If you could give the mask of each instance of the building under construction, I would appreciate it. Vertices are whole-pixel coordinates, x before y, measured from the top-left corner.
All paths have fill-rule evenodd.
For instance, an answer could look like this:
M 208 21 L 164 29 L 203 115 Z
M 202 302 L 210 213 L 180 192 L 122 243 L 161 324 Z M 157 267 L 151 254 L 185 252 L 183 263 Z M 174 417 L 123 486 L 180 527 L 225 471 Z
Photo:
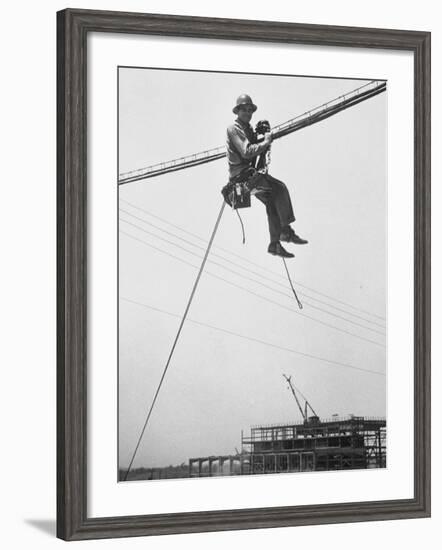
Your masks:
M 226 475 L 238 475 L 337 470 L 375 468 L 382 468 L 386 466 L 386 420 L 381 418 L 370 418 L 350 415 L 344 418 L 334 417 L 323 421 L 314 415 L 302 423 L 278 424 L 252 427 L 248 436 L 242 436 L 242 450 L 235 455 L 199 457 L 189 459 L 189 477 L 200 477 Z
M 291 382 L 291 378 L 284 375 L 304 421 L 297 423 L 252 426 L 248 436 L 241 435 L 241 451 L 234 455 L 220 456 L 216 455 L 189 459 L 189 477 L 200 477 L 226 475 L 242 475 L 355 469 L 382 468 L 386 467 L 386 418 L 375 418 L 351 415 L 344 417 L 334 415 L 331 419 L 321 420 L 307 400 L 302 408 L 297 392 L 302 395 Z M 312 414 L 308 415 L 309 408 Z

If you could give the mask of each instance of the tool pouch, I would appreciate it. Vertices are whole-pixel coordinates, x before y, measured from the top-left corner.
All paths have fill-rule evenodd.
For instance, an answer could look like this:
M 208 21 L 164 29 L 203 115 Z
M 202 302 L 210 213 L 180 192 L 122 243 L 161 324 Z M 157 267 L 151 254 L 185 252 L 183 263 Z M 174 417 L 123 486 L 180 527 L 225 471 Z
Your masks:
M 253 182 L 256 171 L 253 167 L 249 167 L 238 175 L 233 178 L 225 185 L 221 191 L 226 202 L 230 206 L 234 209 L 246 208 L 251 206 L 251 192 L 253 189 Z
M 230 182 L 222 188 L 222 193 L 227 204 L 233 208 L 233 209 L 246 208 L 251 206 L 251 202 L 250 191 L 247 186 L 246 182 L 233 183 Z

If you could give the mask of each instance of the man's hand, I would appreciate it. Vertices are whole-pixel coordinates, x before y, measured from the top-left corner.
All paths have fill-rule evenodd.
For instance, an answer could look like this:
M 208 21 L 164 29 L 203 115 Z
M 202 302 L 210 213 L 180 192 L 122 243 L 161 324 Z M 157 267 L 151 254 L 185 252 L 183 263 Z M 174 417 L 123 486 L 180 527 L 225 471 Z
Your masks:
M 264 136 L 264 142 L 269 146 L 273 139 L 272 134 L 271 132 L 266 132 Z

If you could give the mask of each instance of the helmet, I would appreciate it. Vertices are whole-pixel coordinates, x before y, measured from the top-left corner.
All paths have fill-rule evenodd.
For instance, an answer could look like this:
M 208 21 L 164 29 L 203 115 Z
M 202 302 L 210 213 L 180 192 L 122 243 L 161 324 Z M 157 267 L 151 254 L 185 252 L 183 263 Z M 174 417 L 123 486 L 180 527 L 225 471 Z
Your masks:
M 246 94 L 243 94 L 238 97 L 236 101 L 236 105 L 233 109 L 233 113 L 237 114 L 241 105 L 252 105 L 255 112 L 257 109 L 257 107 L 253 102 L 250 96 Z

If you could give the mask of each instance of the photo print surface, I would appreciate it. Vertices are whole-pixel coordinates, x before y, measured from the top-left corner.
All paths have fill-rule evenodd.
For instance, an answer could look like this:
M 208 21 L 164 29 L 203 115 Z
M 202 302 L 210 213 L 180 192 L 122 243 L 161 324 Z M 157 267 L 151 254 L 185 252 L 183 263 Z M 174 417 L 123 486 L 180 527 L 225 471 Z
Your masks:
M 369 75 L 366 80 L 356 79 L 118 67 L 118 309 L 118 480 L 123 481 L 297 473 L 387 467 L 386 399 L 387 137 L 387 83 Z

